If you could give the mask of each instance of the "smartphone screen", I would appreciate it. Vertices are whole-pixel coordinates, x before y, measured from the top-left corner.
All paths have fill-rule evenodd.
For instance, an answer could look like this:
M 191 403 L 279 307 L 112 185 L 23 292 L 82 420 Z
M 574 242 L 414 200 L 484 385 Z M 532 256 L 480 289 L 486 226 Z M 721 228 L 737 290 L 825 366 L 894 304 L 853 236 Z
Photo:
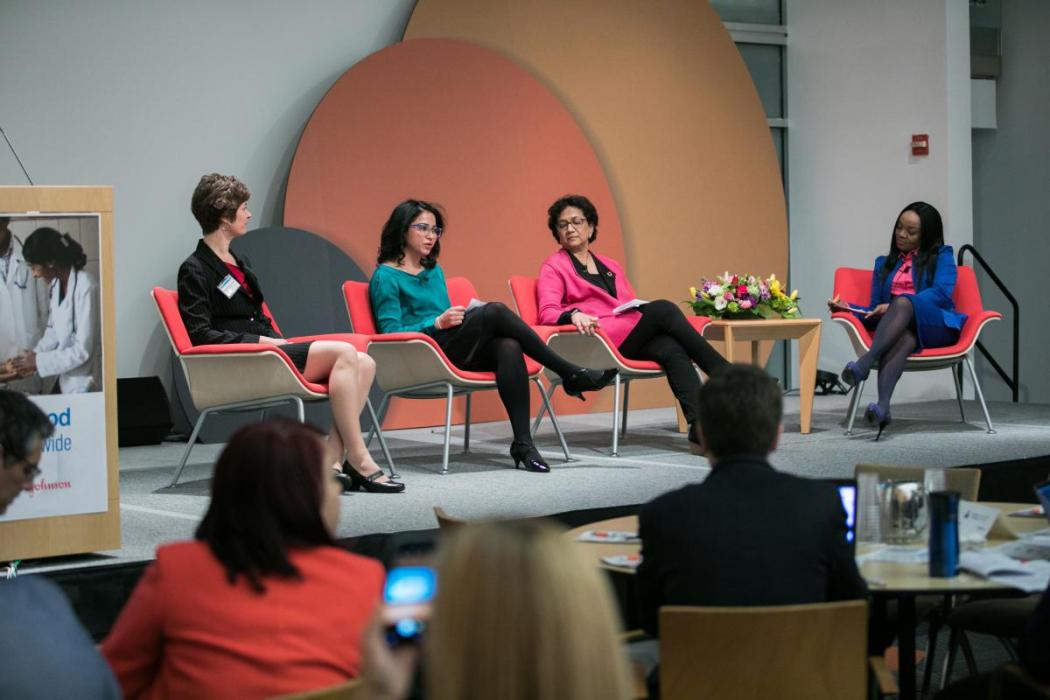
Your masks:
M 1049 480 L 1036 485 L 1034 488 L 1039 501 L 1043 508 L 1046 517 L 1049 523 L 1050 521 L 1050 480 Z
M 388 572 L 384 594 L 384 608 L 382 616 L 386 631 L 387 641 L 393 646 L 416 643 L 420 640 L 430 616 L 431 604 L 436 592 L 437 583 L 435 569 L 425 566 L 404 566 L 393 568 Z

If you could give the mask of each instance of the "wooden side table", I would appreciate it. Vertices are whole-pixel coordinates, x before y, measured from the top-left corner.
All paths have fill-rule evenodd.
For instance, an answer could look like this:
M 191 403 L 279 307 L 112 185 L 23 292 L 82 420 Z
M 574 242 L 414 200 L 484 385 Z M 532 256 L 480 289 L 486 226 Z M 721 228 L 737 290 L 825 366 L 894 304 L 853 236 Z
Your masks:
M 750 356 L 746 360 L 756 365 L 761 364 L 760 341 L 798 340 L 798 378 L 800 385 L 800 406 L 801 434 L 810 433 L 812 409 L 819 352 L 822 320 L 812 318 L 798 318 L 793 319 L 714 320 L 704 327 L 702 335 L 709 340 L 724 341 L 726 359 L 730 362 L 736 361 L 734 346 L 737 341 L 750 342 Z

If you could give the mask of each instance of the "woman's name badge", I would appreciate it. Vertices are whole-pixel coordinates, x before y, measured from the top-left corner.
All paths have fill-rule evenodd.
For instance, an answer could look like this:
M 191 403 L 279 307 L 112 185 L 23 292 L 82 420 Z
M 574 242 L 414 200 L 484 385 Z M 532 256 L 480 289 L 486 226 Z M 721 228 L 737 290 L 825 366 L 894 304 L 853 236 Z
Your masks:
M 240 283 L 231 275 L 227 274 L 225 278 L 219 283 L 218 288 L 221 293 L 229 300 L 241 287 Z

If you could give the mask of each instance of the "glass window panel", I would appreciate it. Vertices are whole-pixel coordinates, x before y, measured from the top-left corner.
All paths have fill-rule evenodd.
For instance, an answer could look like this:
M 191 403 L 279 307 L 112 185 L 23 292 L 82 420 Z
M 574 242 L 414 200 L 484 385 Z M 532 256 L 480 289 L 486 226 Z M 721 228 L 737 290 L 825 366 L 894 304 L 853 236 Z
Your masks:
M 731 22 L 776 25 L 783 25 L 782 15 L 781 0 L 710 0 L 710 4 L 717 13 L 723 22 Z
M 777 45 L 739 43 L 737 47 L 749 71 L 768 118 L 780 118 L 784 117 L 783 102 L 783 46 Z

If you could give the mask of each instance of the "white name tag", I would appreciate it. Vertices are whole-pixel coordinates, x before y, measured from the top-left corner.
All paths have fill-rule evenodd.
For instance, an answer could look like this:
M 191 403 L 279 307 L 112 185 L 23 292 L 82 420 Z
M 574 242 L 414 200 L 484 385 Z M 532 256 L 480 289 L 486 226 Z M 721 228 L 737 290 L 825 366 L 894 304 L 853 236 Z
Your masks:
M 240 289 L 241 285 L 232 275 L 227 274 L 225 278 L 219 283 L 218 288 L 221 293 L 223 293 L 226 298 L 229 299 Z

